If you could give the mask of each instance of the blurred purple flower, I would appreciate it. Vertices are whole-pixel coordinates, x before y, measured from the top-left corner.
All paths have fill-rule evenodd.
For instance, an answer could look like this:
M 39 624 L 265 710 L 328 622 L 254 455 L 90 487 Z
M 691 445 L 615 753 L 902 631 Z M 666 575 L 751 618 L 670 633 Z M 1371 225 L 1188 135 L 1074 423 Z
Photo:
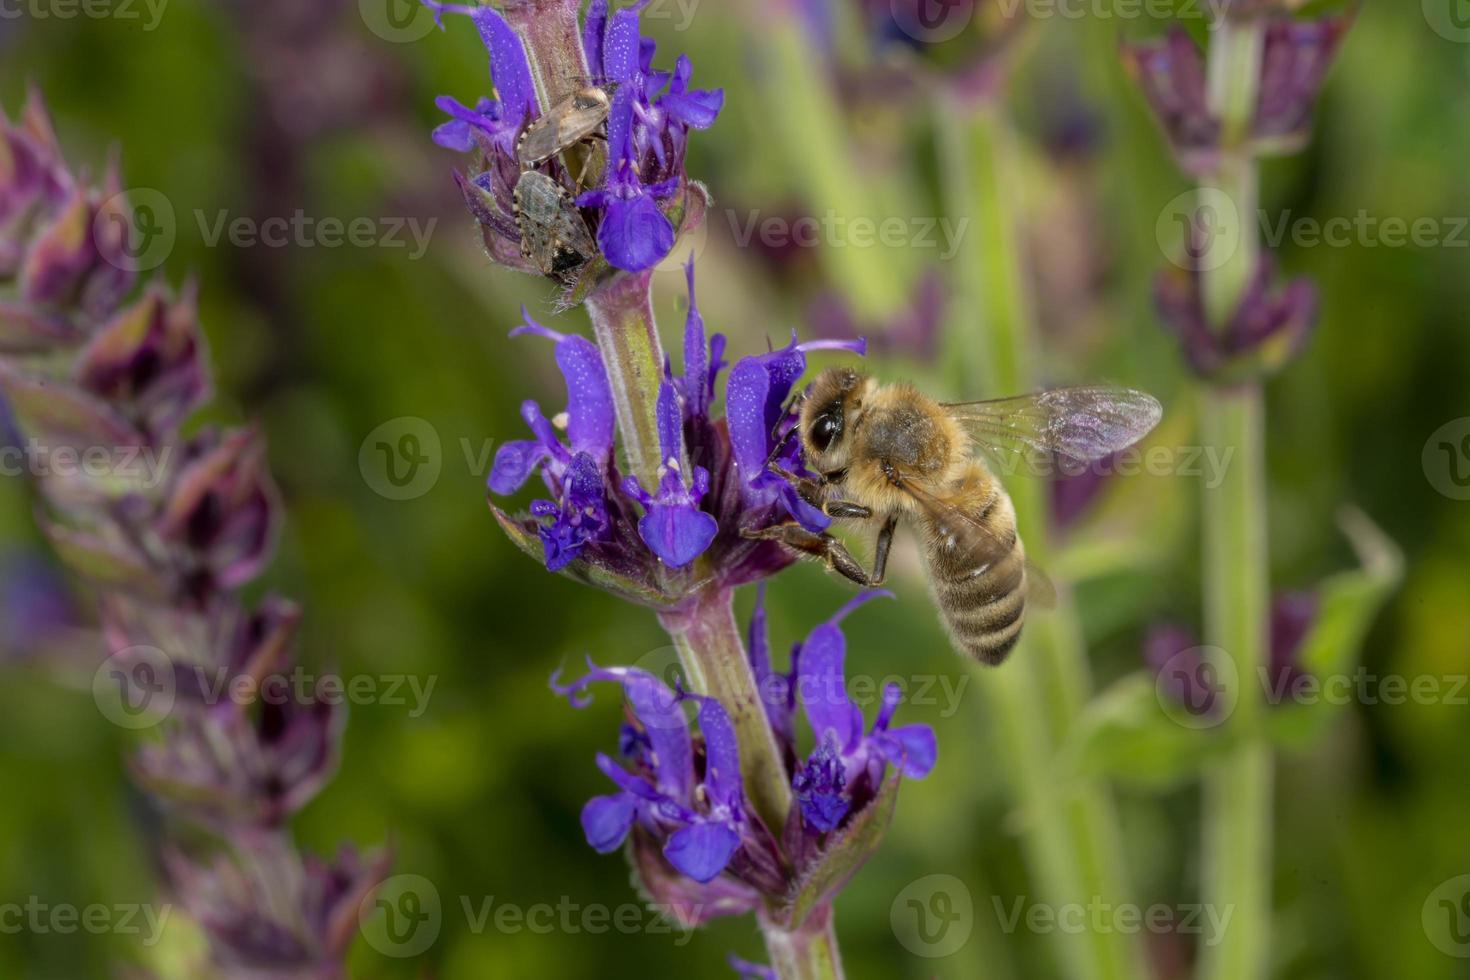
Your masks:
M 1301 277 L 1275 286 L 1275 262 L 1264 253 L 1229 322 L 1217 330 L 1206 315 L 1202 275 L 1198 269 L 1167 268 L 1155 279 L 1155 303 L 1166 326 L 1177 336 L 1190 367 L 1201 377 L 1225 383 L 1277 371 L 1295 357 L 1304 346 L 1318 315 L 1318 294 L 1311 281 Z
M 362 855 L 344 845 L 334 863 L 299 854 L 281 834 L 246 832 L 231 842 L 231 852 L 201 862 L 173 849 L 164 854 L 170 880 L 185 905 L 207 931 L 212 961 L 231 976 L 271 978 L 278 980 L 320 980 L 345 976 L 342 963 L 358 929 L 358 909 L 387 871 L 388 854 Z
M 1298 20 L 1279 14 L 1270 17 L 1265 30 L 1258 98 L 1250 134 L 1256 156 L 1296 152 L 1310 136 L 1312 112 L 1328 70 L 1355 15 L 1348 13 L 1324 16 L 1314 20 Z M 1182 168 L 1193 176 L 1206 177 L 1217 167 L 1222 125 L 1209 104 L 1204 53 L 1183 28 L 1175 25 L 1163 38 L 1123 45 L 1124 59 L 1161 125 Z
M 1310 676 L 1300 667 L 1299 658 L 1302 644 L 1317 619 L 1320 604 L 1314 592 L 1290 592 L 1277 595 L 1272 601 L 1269 624 L 1269 653 L 1265 679 L 1266 700 L 1272 704 L 1288 703 L 1294 700 Z M 1207 676 L 1202 673 L 1204 661 L 1198 652 L 1199 640 L 1188 628 L 1175 624 L 1162 624 L 1152 628 L 1145 639 L 1144 654 L 1147 664 L 1161 677 L 1164 687 L 1175 700 L 1204 715 L 1215 714 L 1217 685 L 1205 682 Z M 1255 679 L 1242 678 L 1246 683 Z

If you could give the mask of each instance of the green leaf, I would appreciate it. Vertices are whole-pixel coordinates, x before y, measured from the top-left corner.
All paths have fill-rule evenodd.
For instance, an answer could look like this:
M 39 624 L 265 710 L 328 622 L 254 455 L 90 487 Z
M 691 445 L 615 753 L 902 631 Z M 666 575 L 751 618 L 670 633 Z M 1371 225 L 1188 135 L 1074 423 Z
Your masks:
M 1384 603 L 1403 579 L 1403 557 L 1397 546 L 1363 512 L 1350 507 L 1339 514 L 1339 523 L 1359 558 L 1360 568 L 1332 576 L 1319 586 L 1318 614 L 1297 655 L 1300 668 L 1319 681 L 1352 674 L 1360 662 L 1363 640 Z M 1317 697 L 1275 706 L 1267 715 L 1272 737 L 1283 746 L 1298 747 L 1312 741 L 1331 723 L 1343 705 L 1340 699 Z
M 1182 707 L 1176 716 L 1165 710 L 1153 672 L 1145 670 L 1127 676 L 1108 688 L 1088 705 L 1075 728 L 1067 753 L 1078 775 L 1117 778 L 1151 788 L 1169 788 L 1194 776 L 1206 765 L 1227 751 L 1233 743 L 1225 724 L 1210 725 L 1207 718 L 1190 720 Z

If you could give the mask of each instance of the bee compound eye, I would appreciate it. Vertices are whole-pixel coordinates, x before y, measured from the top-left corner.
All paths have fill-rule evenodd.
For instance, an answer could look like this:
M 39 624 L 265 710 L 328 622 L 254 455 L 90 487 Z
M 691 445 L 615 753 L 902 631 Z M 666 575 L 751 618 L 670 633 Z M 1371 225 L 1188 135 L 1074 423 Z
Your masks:
M 830 414 L 823 414 L 817 418 L 813 424 L 810 438 L 815 448 L 821 452 L 825 452 L 841 431 L 841 419 Z

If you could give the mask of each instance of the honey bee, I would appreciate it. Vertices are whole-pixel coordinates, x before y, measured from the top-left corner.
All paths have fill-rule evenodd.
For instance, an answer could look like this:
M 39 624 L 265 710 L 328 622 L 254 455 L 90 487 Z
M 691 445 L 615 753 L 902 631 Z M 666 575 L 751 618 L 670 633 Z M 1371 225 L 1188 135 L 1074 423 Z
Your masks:
M 865 373 L 834 367 L 819 375 L 803 397 L 795 430 L 815 480 L 783 472 L 805 498 L 835 520 L 880 523 L 872 573 L 867 572 L 835 536 L 810 532 L 795 522 L 755 532 L 750 536 L 778 540 L 799 553 L 822 560 L 832 570 L 867 588 L 882 583 L 896 526 L 905 519 L 917 529 L 935 603 L 957 649 L 988 665 L 1000 664 L 1018 643 L 1029 602 L 1049 604 L 1051 588 L 1043 575 L 1027 564 L 1012 500 L 976 451 L 1043 451 L 1079 461 L 1094 461 L 1134 444 L 1152 430 L 1163 414 L 1159 401 L 1141 391 L 1107 386 L 1062 388 L 1022 397 L 967 403 L 939 403 L 907 384 L 880 385 Z

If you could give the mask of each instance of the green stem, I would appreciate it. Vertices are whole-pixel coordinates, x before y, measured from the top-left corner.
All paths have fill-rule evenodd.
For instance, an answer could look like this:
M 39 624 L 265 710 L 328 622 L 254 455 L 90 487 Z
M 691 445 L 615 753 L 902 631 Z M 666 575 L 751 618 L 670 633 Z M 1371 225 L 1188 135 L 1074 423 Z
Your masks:
M 818 251 L 826 270 L 852 304 L 865 316 L 882 319 L 903 307 L 908 298 L 901 250 L 883 247 L 878 241 L 863 241 L 853 223 L 862 222 L 876 227 L 882 220 L 872 179 L 855 162 L 842 112 L 828 76 L 811 54 L 811 45 L 797 16 L 783 3 L 754 5 L 761 10 L 772 6 L 766 39 L 769 79 L 766 88 L 768 116 L 774 127 L 770 147 L 784 156 L 784 161 L 816 217 L 832 235 Z
M 1014 659 L 999 670 L 982 672 L 985 687 L 992 691 L 1012 788 L 1025 815 L 1025 847 L 1042 891 L 1053 903 L 1127 902 L 1129 889 L 1116 811 L 1108 788 L 1090 781 L 1057 784 L 1058 752 L 1090 694 L 1090 670 L 1075 609 L 1063 589 L 1056 611 L 1032 617 Z M 953 325 L 951 358 L 963 373 L 963 395 L 973 398 L 975 382 L 983 382 L 992 396 L 1033 390 L 1035 332 L 1031 297 L 1021 260 L 1017 191 L 1020 181 L 1014 134 L 1002 108 L 991 104 L 968 112 L 958 134 L 947 131 L 942 149 L 950 214 L 973 219 L 961 266 L 971 271 L 957 286 L 967 322 Z M 1064 954 L 1067 975 L 1092 980 L 1136 980 L 1149 974 L 1138 938 L 1116 930 L 1091 930 L 1065 938 Z M 1044 565 L 1048 546 L 1044 486 L 1033 479 L 1018 479 L 1009 486 L 1019 517 L 1019 530 L 1032 560 Z
M 1274 758 L 1259 729 L 1262 700 L 1255 695 L 1258 672 L 1267 662 L 1270 576 L 1266 518 L 1263 396 L 1258 384 L 1232 390 L 1205 388 L 1201 394 L 1202 440 L 1207 446 L 1234 450 L 1234 463 L 1219 486 L 1202 491 L 1205 642 L 1222 650 L 1235 667 L 1236 690 L 1225 692 L 1238 745 L 1204 776 L 1203 896 L 1220 915 L 1231 913 L 1230 927 L 1218 943 L 1206 949 L 1200 974 L 1208 980 L 1256 980 L 1268 969 Z M 1222 121 L 1222 157 L 1214 184 L 1228 195 L 1241 220 L 1240 243 L 1226 263 L 1202 272 L 1207 315 L 1218 330 L 1230 322 L 1259 259 L 1256 215 L 1258 174 L 1249 141 L 1258 97 L 1263 28 L 1258 22 L 1225 20 L 1214 33 L 1209 54 L 1209 78 L 1212 107 Z
M 814 910 L 800 929 L 795 932 L 787 932 L 764 916 L 760 915 L 760 924 L 772 965 L 780 980 L 843 980 L 844 974 L 835 935 L 832 907 L 828 905 Z
M 673 640 L 689 682 L 700 694 L 716 698 L 730 715 L 738 740 L 744 786 L 758 815 L 778 837 L 785 827 L 792 803 L 790 784 L 784 762 L 762 702 L 733 610 L 733 595 L 729 590 L 711 589 L 701 593 L 691 608 L 663 614 L 660 619 Z
M 1269 575 L 1265 514 L 1263 403 L 1258 386 L 1232 391 L 1207 390 L 1202 393 L 1202 434 L 1206 445 L 1234 448 L 1234 462 L 1217 488 L 1204 490 L 1205 642 L 1224 651 L 1236 669 L 1237 689 L 1225 692 L 1233 708 L 1229 721 L 1241 743 L 1204 777 L 1204 895 L 1218 915 L 1230 914 L 1230 926 L 1219 942 L 1205 951 L 1201 976 L 1215 980 L 1252 980 L 1266 975 L 1271 891 L 1273 760 L 1270 747 L 1259 731 L 1260 699 L 1255 695 L 1260 668 L 1266 664 Z
M 620 275 L 589 297 L 586 303 L 614 397 L 620 440 L 630 470 L 646 488 L 657 487 L 661 460 L 656 410 L 663 373 L 663 354 L 652 307 L 650 272 Z

